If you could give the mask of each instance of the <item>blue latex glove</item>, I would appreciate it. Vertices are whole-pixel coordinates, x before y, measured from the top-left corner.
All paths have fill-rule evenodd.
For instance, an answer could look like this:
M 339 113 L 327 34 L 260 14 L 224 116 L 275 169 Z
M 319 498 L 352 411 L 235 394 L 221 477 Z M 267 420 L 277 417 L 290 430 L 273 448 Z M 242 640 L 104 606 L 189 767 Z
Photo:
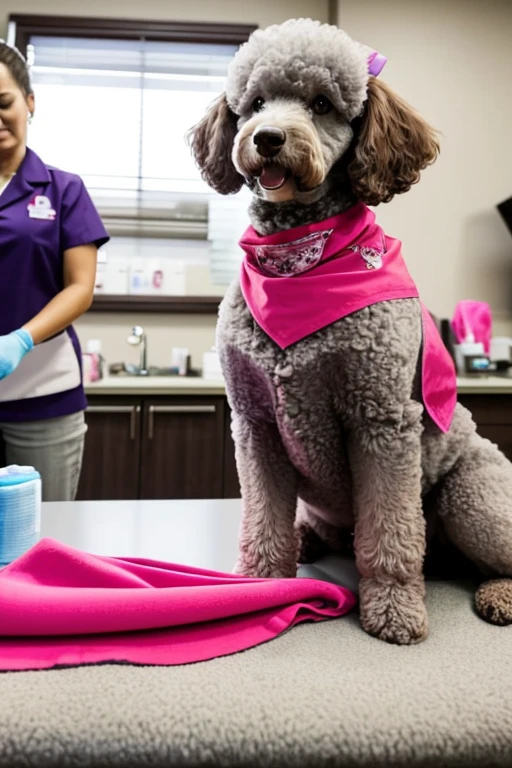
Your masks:
M 24 357 L 34 346 L 33 340 L 30 333 L 26 330 L 22 328 L 7 335 L 0 336 L 0 380 L 3 379 L 14 371 Z

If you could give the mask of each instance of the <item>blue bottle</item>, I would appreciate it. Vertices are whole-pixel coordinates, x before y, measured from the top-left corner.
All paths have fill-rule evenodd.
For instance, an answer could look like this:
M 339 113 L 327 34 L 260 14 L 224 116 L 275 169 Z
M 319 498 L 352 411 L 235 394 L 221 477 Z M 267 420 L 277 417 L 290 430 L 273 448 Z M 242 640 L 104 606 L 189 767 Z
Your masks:
M 40 474 L 32 467 L 13 465 L 0 469 L 0 567 L 7 565 L 32 547 L 39 539 L 41 520 L 42 483 Z

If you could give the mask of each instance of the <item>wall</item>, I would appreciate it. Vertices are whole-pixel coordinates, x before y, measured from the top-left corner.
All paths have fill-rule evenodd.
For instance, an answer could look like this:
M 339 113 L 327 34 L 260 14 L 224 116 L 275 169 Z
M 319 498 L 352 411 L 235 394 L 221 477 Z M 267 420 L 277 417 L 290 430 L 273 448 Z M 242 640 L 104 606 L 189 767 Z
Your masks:
M 140 18 L 155 20 L 200 21 L 243 23 L 253 23 L 262 27 L 281 22 L 291 17 L 311 16 L 322 21 L 328 21 L 332 3 L 328 0 L 250 0 L 246 3 L 239 0 L 189 0 L 185 3 L 174 0 L 148 0 L 141 6 L 140 0 L 90 0 L 86 3 L 71 0 L 0 0 L 0 36 L 6 36 L 8 17 L 10 13 L 23 13 L 107 17 Z M 202 353 L 210 348 L 214 342 L 215 316 L 151 315 L 134 314 L 126 315 L 91 313 L 75 324 L 82 343 L 93 338 L 102 338 L 104 353 L 108 362 L 137 362 L 138 351 L 127 344 L 126 339 L 132 325 L 136 323 L 143 325 L 148 333 L 149 359 L 152 365 L 170 365 L 171 346 L 188 346 L 192 353 L 192 363 L 197 366 L 201 364 Z
M 403 240 L 406 260 L 430 309 L 443 316 L 451 316 L 455 303 L 464 298 L 488 301 L 493 308 L 498 332 L 512 332 L 512 239 L 495 208 L 496 204 L 512 195 L 512 2 L 508 0 L 427 0 L 340 0 L 338 4 L 338 24 L 352 36 L 376 48 L 390 58 L 381 76 L 424 115 L 441 133 L 442 152 L 438 162 L 426 171 L 419 185 L 405 195 L 378 209 L 379 220 L 389 233 Z
M 189 0 L 185 3 L 177 0 L 148 0 L 141 6 L 140 0 L 90 0 L 86 3 L 74 0 L 3 0 L 0 4 L 0 27 L 6 28 L 7 19 L 10 13 L 24 13 L 75 16 L 103 17 L 177 21 L 202 21 L 240 23 L 253 23 L 262 27 L 281 22 L 291 17 L 311 16 L 322 21 L 328 21 L 330 0 L 251 0 L 244 2 L 240 0 Z

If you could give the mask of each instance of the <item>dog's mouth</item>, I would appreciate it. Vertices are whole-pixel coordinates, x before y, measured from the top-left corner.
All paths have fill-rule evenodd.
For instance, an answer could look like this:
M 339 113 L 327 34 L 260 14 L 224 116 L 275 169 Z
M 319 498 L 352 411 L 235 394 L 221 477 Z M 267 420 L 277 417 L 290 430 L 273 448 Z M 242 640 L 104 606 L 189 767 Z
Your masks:
M 277 163 L 272 162 L 263 166 L 258 179 L 262 188 L 273 191 L 280 189 L 291 176 L 291 171 L 284 166 Z

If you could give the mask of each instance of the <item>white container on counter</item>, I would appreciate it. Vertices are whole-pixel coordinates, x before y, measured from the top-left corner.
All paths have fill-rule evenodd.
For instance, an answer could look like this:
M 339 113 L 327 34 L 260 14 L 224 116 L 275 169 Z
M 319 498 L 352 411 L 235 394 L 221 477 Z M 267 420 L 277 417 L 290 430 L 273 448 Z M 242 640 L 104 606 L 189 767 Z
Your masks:
M 188 348 L 173 347 L 171 355 L 171 367 L 178 369 L 178 374 L 182 376 L 187 375 L 189 369 L 190 361 L 190 354 Z
M 104 377 L 104 360 L 101 354 L 101 340 L 96 339 L 92 339 L 87 342 L 86 350 L 82 355 L 82 359 L 83 379 L 85 384 L 89 384 L 98 381 Z
M 148 265 L 146 265 L 142 259 L 134 259 L 131 264 L 129 275 L 129 293 L 133 295 L 147 295 L 152 293 L 151 282 L 151 272 Z
M 173 258 L 168 260 L 165 273 L 164 286 L 166 295 L 181 296 L 186 295 L 187 289 L 187 273 L 185 261 Z
M 100 294 L 104 293 L 105 283 L 106 265 L 98 262 L 97 264 L 96 271 L 94 291 L 95 294 Z
M 104 276 L 104 288 L 103 292 L 110 295 L 125 295 L 129 293 L 129 268 L 127 264 L 121 260 L 118 259 L 108 263 Z
M 512 338 L 508 337 L 494 337 L 491 339 L 490 350 L 490 359 L 493 361 L 510 361 L 511 357 L 512 343 Z
M 465 363 L 465 358 L 472 356 L 485 356 L 483 343 L 473 341 L 466 341 L 460 344 L 454 345 L 454 350 L 456 366 L 458 373 L 463 374 L 466 372 Z
M 163 293 L 164 285 L 164 275 L 161 263 L 159 260 L 152 259 L 149 263 L 150 281 L 150 292 L 154 295 L 159 295 Z
M 204 379 L 213 380 L 221 380 L 223 377 L 219 356 L 215 349 L 213 349 L 203 354 L 203 372 L 202 374 Z

